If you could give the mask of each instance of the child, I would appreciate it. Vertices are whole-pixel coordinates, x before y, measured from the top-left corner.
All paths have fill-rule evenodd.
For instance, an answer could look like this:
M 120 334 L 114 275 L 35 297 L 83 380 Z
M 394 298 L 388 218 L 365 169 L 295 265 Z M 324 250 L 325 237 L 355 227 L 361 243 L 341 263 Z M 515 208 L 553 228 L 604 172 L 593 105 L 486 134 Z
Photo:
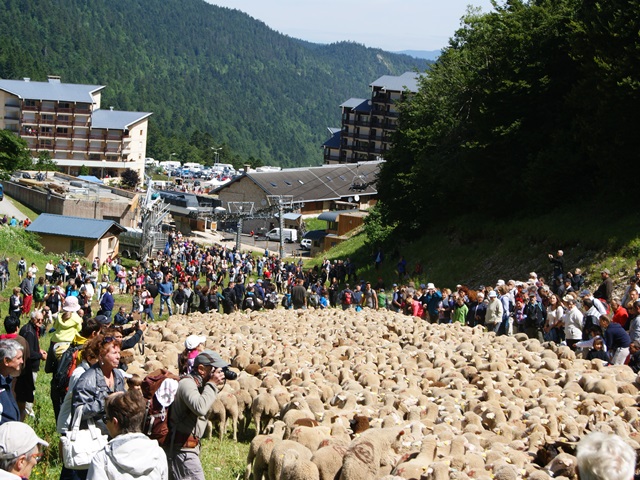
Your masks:
M 604 349 L 604 342 L 602 337 L 598 336 L 593 339 L 593 347 L 587 354 L 587 360 L 599 359 L 603 361 L 607 364 L 609 363 L 609 357 L 607 353 Z
M 195 359 L 200 352 L 204 351 L 206 338 L 205 336 L 189 335 L 185 341 L 185 350 L 180 355 L 178 359 L 178 366 L 180 376 L 191 373 Z
M 131 374 L 131 376 L 126 379 L 127 387 L 128 390 L 137 390 L 142 393 L 141 384 L 142 386 L 142 377 L 141 377 L 137 374 Z

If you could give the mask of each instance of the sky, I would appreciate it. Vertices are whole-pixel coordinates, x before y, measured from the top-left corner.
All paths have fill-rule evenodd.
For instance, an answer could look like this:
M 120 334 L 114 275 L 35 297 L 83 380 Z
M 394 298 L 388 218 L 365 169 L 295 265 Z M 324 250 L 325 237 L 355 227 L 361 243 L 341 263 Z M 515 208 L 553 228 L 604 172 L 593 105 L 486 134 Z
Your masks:
M 273 29 L 293 37 L 317 43 L 331 43 L 339 41 L 354 41 L 365 45 L 390 51 L 415 50 L 438 50 L 446 46 L 449 39 L 460 26 L 460 18 L 465 14 L 468 5 L 482 8 L 483 13 L 491 10 L 491 0 L 205 0 L 213 4 L 240 10 L 263 22 Z

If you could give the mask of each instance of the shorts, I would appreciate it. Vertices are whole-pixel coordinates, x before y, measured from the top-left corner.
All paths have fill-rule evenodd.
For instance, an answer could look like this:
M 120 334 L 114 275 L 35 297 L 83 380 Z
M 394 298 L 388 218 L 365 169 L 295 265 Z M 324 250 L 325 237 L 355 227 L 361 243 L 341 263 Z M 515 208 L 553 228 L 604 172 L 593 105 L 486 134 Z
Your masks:
M 170 480 L 205 480 L 203 469 L 199 459 L 199 455 L 194 452 L 185 452 L 181 451 L 176 453 L 169 460 Z

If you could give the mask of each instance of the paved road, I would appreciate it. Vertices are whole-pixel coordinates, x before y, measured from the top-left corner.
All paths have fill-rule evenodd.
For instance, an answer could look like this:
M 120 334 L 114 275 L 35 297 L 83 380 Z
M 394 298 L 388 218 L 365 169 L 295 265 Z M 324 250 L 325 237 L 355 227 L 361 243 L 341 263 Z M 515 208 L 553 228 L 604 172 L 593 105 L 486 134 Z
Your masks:
M 11 216 L 15 216 L 19 220 L 23 220 L 27 217 L 18 210 L 14 204 L 12 199 L 11 199 L 5 194 L 3 199 L 0 203 L 0 217 L 6 214 L 9 219 Z

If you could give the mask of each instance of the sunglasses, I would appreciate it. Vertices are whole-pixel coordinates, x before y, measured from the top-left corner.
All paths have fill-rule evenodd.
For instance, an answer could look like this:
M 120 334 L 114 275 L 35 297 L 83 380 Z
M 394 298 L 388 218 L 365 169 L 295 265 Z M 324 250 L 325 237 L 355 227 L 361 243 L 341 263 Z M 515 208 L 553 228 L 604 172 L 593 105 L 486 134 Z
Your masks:
M 118 340 L 116 337 L 112 336 L 105 336 L 102 341 L 101 344 L 104 345 Z

